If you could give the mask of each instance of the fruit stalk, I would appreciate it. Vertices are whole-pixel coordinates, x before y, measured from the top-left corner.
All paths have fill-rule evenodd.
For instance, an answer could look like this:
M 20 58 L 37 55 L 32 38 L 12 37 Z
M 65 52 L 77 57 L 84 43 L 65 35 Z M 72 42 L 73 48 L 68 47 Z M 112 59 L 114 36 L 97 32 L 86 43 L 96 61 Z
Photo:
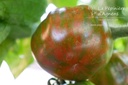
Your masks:
M 112 34 L 113 38 L 115 39 L 123 37 L 128 37 L 128 26 L 116 27 L 111 27 L 113 26 L 110 27 Z

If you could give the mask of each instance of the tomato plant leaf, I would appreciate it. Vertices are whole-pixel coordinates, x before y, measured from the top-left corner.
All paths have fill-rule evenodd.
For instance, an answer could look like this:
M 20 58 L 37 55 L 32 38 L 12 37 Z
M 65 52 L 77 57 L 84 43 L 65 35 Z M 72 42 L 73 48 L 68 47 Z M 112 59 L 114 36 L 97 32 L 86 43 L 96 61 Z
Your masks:
M 4 2 L 3 4 L 0 0 L 0 20 L 4 20 L 6 16 L 6 8 L 4 4 Z
M 4 41 L 10 32 L 10 29 L 6 24 L 0 23 L 0 44 Z
M 16 77 L 29 65 L 33 62 L 33 58 L 31 53 L 30 44 L 30 39 L 26 38 L 27 39 L 20 39 L 16 40 L 16 44 L 12 47 L 10 51 L 8 53 L 6 58 L 5 56 L 5 60 L 8 64 L 14 76 Z
M 11 39 L 8 39 L 7 37 L 7 39 L 3 41 L 0 45 L 0 64 L 1 64 L 3 60 L 7 54 L 7 53 L 10 48 L 14 43 L 15 41 Z
M 9 25 L 11 29 L 11 31 L 9 37 L 14 38 L 22 38 L 30 36 L 35 29 L 33 29 L 33 26 L 35 26 L 35 24 L 39 22 L 40 18 L 45 11 L 45 6 L 46 8 L 47 4 L 46 0 L 26 0 L 28 1 L 24 0 L 3 0 L 0 2 L 3 2 L 5 7 L 6 7 L 6 14 L 8 14 L 7 17 L 7 19 L 5 20 Z

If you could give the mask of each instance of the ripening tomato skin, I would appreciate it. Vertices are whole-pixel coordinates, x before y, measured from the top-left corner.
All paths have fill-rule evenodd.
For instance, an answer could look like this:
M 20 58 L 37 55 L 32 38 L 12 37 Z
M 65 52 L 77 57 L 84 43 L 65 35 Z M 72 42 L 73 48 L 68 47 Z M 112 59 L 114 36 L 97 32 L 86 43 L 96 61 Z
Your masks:
M 112 53 L 112 42 L 113 42 L 110 30 L 105 21 L 94 14 L 93 15 L 93 10 L 91 10 L 88 6 L 82 5 L 83 6 L 79 6 L 71 8 L 61 8 L 56 10 L 56 11 L 49 13 L 49 14 L 45 20 L 41 23 L 36 31 L 33 35 L 32 37 L 31 44 L 32 51 L 36 59 L 39 63 L 42 68 L 51 74 L 61 79 L 70 80 L 81 81 L 89 78 L 90 77 L 109 61 L 110 58 Z
M 128 67 L 127 61 L 128 57 L 128 54 L 124 52 L 122 52 L 114 51 L 110 60 L 108 64 L 94 75 L 94 76 L 90 78 L 90 82 L 91 81 L 96 85 L 128 85 L 128 74 L 127 76 L 128 71 L 127 67 Z

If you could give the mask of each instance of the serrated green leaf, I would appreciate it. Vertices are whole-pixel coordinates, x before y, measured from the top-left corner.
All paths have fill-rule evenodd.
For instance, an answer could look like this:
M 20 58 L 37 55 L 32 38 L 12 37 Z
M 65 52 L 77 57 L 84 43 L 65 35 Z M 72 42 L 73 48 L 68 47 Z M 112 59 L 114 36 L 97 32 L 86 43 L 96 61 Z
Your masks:
M 7 39 L 3 41 L 0 45 L 0 64 L 1 64 L 3 60 L 6 56 L 10 48 L 14 43 L 15 41 L 11 39 L 8 39 L 7 37 Z
M 0 2 L 4 3 L 4 4 L 6 8 L 6 14 L 8 14 L 7 19 L 5 20 L 9 25 L 11 29 L 11 31 L 9 37 L 14 38 L 22 38 L 27 37 L 31 35 L 33 31 L 33 27 L 35 24 L 36 23 L 40 21 L 40 18 L 45 11 L 45 9 L 47 5 L 47 4 L 46 0 L 3 0 Z M 34 31 L 36 29 L 35 27 Z
M 58 7 L 72 7 L 77 5 L 77 1 L 79 0 L 49 0 L 50 2 L 54 4 Z
M 12 47 L 8 53 L 7 58 L 6 56 L 5 60 L 8 64 L 14 76 L 16 77 L 29 65 L 33 62 L 33 58 L 31 52 L 30 43 L 30 39 L 26 38 L 28 39 L 20 39 L 16 40 L 16 44 Z
M 5 40 L 10 32 L 10 28 L 5 24 L 4 23 L 0 23 L 0 44 Z

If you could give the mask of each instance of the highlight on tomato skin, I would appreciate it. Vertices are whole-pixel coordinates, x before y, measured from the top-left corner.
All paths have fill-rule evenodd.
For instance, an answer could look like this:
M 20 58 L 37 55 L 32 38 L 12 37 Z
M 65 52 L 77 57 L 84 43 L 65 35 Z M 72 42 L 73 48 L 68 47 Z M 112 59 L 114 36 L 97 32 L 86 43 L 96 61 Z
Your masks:
M 61 79 L 67 80 L 71 80 L 80 81 L 85 80 L 89 78 L 107 63 L 111 57 L 113 45 L 112 46 L 113 41 L 112 39 L 111 32 L 106 22 L 102 18 L 98 18 L 98 16 L 94 15 L 93 14 L 93 10 L 87 6 L 86 5 L 82 5 L 80 6 L 69 8 L 60 8 L 53 12 L 49 13 L 49 14 L 45 20 L 40 24 L 36 31 L 33 35 L 31 41 L 31 45 L 32 51 L 36 59 L 42 68 L 54 76 Z

